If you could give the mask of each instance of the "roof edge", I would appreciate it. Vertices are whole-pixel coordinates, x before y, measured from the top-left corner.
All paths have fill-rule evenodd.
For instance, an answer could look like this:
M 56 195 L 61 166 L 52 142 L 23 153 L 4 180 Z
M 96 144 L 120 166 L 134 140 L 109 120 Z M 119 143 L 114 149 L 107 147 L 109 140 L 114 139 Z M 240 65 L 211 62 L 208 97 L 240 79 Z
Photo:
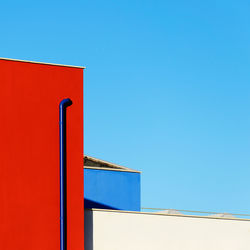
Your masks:
M 150 212 L 132 211 L 120 210 L 102 209 L 94 208 L 86 209 L 85 207 L 85 210 L 94 211 L 106 212 L 123 213 L 135 214 L 148 215 L 160 216 L 177 217 L 196 218 L 219 220 L 223 220 L 240 221 L 245 221 L 250 222 L 250 219 L 245 218 L 241 218 L 233 217 L 235 218 L 223 217 L 212 217 L 196 215 L 175 214 L 171 214 L 157 213 Z
M 82 66 L 66 65 L 62 64 L 50 63 L 42 62 L 32 61 L 26 60 L 16 59 L 6 58 L 0 57 L 0 60 L 13 61 L 27 63 L 40 64 L 47 65 L 56 66 L 67 67 L 78 68 L 85 69 L 87 68 Z
M 133 173 L 137 173 L 141 174 L 141 171 L 139 171 L 131 169 L 128 170 L 126 169 L 127 170 L 123 169 L 110 168 L 106 167 L 108 168 L 102 167 L 86 166 L 84 166 L 84 169 L 89 169 L 98 170 L 111 171 L 126 172 Z
M 101 167 L 89 166 L 83 167 L 90 169 L 100 169 L 121 171 L 130 172 L 141 173 L 141 171 L 139 171 L 132 169 L 116 164 L 112 163 L 99 159 L 89 156 L 86 156 L 86 155 L 83 157 L 87 159 L 103 165 L 107 165 L 107 167 Z

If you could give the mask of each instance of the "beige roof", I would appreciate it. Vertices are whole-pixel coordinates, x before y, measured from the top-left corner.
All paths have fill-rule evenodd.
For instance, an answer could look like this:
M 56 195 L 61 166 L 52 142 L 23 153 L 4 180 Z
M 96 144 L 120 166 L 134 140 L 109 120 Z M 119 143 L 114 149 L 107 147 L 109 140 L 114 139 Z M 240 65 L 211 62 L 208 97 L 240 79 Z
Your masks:
M 122 166 L 112 163 L 99 159 L 89 156 L 84 156 L 84 168 L 89 169 L 98 169 L 107 170 L 120 171 L 129 172 L 142 173 L 139 171 L 135 170 Z

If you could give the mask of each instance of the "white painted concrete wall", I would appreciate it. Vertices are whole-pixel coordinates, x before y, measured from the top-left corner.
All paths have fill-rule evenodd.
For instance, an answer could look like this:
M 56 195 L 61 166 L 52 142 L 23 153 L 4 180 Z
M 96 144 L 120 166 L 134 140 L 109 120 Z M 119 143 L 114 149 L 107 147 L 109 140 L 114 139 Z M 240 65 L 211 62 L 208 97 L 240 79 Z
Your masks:
M 85 211 L 85 250 L 250 250 L 250 220 L 229 219 L 175 215 L 165 215 L 150 213 L 122 212 L 106 210 L 94 210 L 92 211 Z

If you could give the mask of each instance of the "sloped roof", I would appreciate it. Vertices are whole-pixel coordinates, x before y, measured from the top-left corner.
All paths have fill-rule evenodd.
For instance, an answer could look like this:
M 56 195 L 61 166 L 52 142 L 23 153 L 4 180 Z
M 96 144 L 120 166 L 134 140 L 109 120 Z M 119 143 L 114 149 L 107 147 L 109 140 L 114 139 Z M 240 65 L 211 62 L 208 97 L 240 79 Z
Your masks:
M 89 156 L 84 156 L 84 168 L 89 169 L 100 169 L 105 170 L 118 171 L 131 172 L 138 173 L 142 173 L 139 171 L 135 170 L 122 166 L 112 163 L 99 159 Z

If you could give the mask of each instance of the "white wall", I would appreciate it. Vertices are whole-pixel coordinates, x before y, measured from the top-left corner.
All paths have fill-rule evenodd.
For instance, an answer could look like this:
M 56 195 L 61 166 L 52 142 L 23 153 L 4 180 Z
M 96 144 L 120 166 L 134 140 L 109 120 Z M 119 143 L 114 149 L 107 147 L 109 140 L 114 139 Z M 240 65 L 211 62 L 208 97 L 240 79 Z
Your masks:
M 85 211 L 85 250 L 250 250 L 250 220 L 213 218 L 173 215 L 164 215 L 149 213 L 123 212 L 119 211 L 101 210 L 97 210 L 90 211 Z

